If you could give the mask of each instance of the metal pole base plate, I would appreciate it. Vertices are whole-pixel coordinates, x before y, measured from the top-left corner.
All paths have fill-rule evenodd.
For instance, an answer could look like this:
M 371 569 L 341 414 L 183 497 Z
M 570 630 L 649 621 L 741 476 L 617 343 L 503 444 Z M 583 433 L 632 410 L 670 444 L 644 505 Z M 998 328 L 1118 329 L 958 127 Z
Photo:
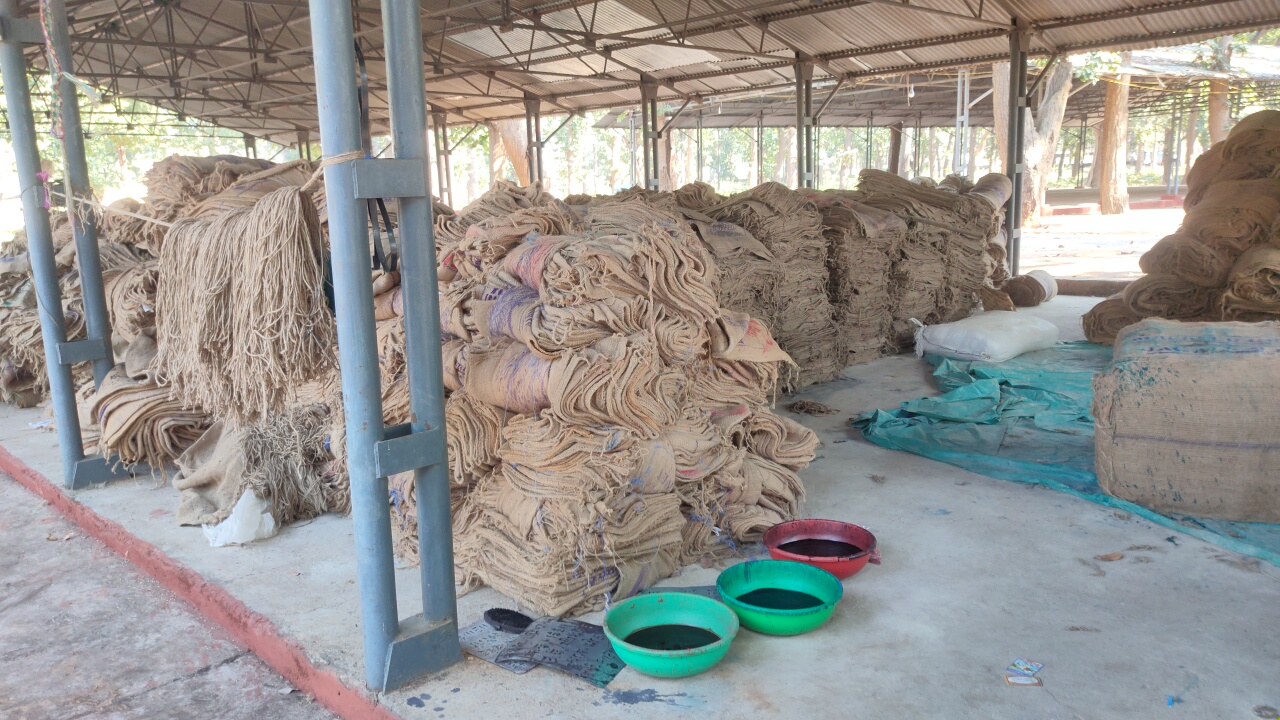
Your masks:
M 119 463 L 117 458 L 90 457 L 77 461 L 66 479 L 65 485 L 70 489 L 81 489 L 91 485 L 104 483 L 112 480 L 150 472 L 150 468 L 141 465 L 128 468 Z
M 400 621 L 400 631 L 390 645 L 385 666 L 382 691 L 391 691 L 402 687 L 430 673 L 438 671 L 462 661 L 462 654 L 454 621 L 443 622 L 433 626 L 428 626 L 423 616 L 420 614 Z

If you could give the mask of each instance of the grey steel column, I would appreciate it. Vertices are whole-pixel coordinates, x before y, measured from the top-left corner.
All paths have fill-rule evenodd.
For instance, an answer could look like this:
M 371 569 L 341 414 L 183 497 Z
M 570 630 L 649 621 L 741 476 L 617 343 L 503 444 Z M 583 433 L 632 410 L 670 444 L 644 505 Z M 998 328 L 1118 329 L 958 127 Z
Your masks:
M 540 100 L 526 92 L 524 101 L 527 149 L 526 153 L 527 157 L 529 180 L 531 184 L 542 180 L 543 175 L 540 129 Z
M 388 648 L 398 629 L 387 481 L 375 472 L 374 446 L 384 435 L 370 268 L 371 264 L 365 203 L 356 199 L 354 175 L 348 162 L 324 167 L 335 294 L 339 351 L 358 576 L 367 685 L 380 690 Z M 351 5 L 345 0 L 309 0 L 321 140 L 326 155 L 331 157 L 362 151 L 360 113 L 358 108 Z
M 863 166 L 865 170 L 872 168 L 874 144 L 873 125 L 873 120 L 871 115 L 869 115 L 866 130 L 866 159 Z
M 60 100 L 61 120 L 64 133 L 63 144 L 67 202 L 71 215 L 85 316 L 87 341 L 93 346 L 93 369 L 96 386 L 100 384 L 113 365 L 110 321 L 105 298 L 99 253 L 95 213 L 88 207 L 80 208 L 77 202 L 80 198 L 93 199 L 92 190 L 88 172 L 76 85 L 64 77 L 59 79 L 56 89 Z M 61 67 L 70 69 L 72 59 L 64 0 L 48 0 L 47 12 L 50 18 L 52 47 L 47 50 L 57 55 Z
M 438 190 L 440 200 L 451 207 L 453 206 L 451 163 L 451 150 L 448 134 L 447 113 L 434 107 L 431 114 L 432 120 L 432 129 L 436 148 L 435 159 L 438 181 Z M 400 157 L 399 151 L 395 156 Z
M 60 362 L 60 346 L 66 343 L 65 325 L 48 213 L 44 205 L 43 183 L 38 176 L 41 167 L 28 88 L 27 69 L 19 36 L 19 28 L 35 33 L 41 32 L 35 24 L 16 17 L 16 0 L 0 0 L 0 16 L 6 25 L 0 43 L 0 76 L 3 80 L 12 146 L 14 151 L 20 187 L 31 268 L 35 286 L 53 410 L 54 410 L 65 484 L 72 485 L 76 464 L 84 458 L 74 388 L 70 366 Z
M 755 116 L 755 184 L 764 184 L 764 112 Z
M 701 182 L 703 179 L 703 166 L 704 162 L 703 153 L 703 112 L 699 110 L 697 116 L 697 181 Z
M 657 83 L 650 77 L 642 75 L 641 85 L 642 135 L 644 168 L 644 187 L 649 190 L 659 190 L 660 164 L 659 142 L 660 134 L 658 125 L 657 92 Z
M 798 188 L 812 188 L 814 184 L 814 161 L 812 82 L 813 62 L 798 60 L 795 66 L 796 94 L 797 187 Z
M 1014 28 L 1010 34 L 1009 122 L 1006 171 L 1013 186 L 1005 219 L 1010 273 L 1016 276 L 1019 268 L 1022 216 L 1022 201 L 1024 162 L 1024 138 L 1027 103 L 1027 68 L 1029 44 L 1029 38 L 1024 21 L 1014 18 L 1012 24 Z
M 638 178 L 636 162 L 636 142 L 635 113 L 629 115 L 628 144 L 630 162 L 629 164 L 630 170 L 631 187 L 638 185 Z
M 404 629 L 413 634 L 414 642 L 401 635 L 388 659 L 385 685 L 394 686 L 463 660 L 457 636 L 451 508 L 445 433 L 445 395 L 442 376 L 441 335 L 432 211 L 429 187 L 422 197 L 407 196 L 399 198 L 399 225 L 402 239 L 401 274 L 404 297 L 404 320 L 411 415 L 410 432 L 438 452 L 431 464 L 413 470 L 417 503 L 420 567 L 423 609 L 422 619 L 406 621 Z M 396 160 L 420 163 L 424 178 L 428 179 L 424 80 L 418 0 L 382 0 L 391 127 Z M 438 114 L 437 128 L 444 128 L 442 113 Z
M 955 135 L 953 145 L 953 155 L 952 172 L 967 177 L 970 171 L 967 165 L 967 139 L 969 124 L 969 113 L 970 79 L 968 69 L 960 70 L 957 82 Z

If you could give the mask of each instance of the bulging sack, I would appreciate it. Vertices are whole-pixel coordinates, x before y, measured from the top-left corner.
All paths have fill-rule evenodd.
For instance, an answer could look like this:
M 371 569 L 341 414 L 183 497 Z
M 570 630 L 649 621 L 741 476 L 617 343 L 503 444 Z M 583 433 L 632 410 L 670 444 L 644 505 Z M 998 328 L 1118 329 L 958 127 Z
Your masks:
M 927 326 L 917 322 L 916 339 L 916 353 L 919 358 L 928 353 L 956 359 L 1002 362 L 1031 351 L 1052 347 L 1059 341 L 1059 330 L 1056 325 L 1043 319 L 1023 313 L 1004 311 L 989 311 L 954 322 Z

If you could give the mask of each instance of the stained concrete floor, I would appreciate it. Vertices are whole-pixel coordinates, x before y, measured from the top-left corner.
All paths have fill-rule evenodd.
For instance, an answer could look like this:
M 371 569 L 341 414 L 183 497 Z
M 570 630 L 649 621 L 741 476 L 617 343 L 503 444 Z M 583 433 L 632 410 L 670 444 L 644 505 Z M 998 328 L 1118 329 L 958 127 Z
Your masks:
M 1280 570 L 1074 497 L 989 478 L 866 443 L 846 426 L 848 417 L 934 393 L 923 362 L 906 355 L 847 369 L 844 378 L 800 393 L 840 409 L 838 415 L 796 418 L 818 432 L 824 443 L 817 460 L 802 475 L 808 490 L 806 515 L 855 521 L 876 531 L 885 561 L 846 582 L 846 596 L 831 621 L 817 632 L 796 638 L 770 638 L 742 631 L 723 664 L 702 676 L 681 680 L 656 680 L 627 669 L 604 691 L 540 667 L 520 677 L 472 658 L 411 688 L 380 697 L 387 707 L 406 718 L 622 718 L 731 718 L 758 717 L 860 718 L 1089 718 L 1181 719 L 1254 718 L 1255 706 L 1280 706 Z M 134 479 L 76 493 L 76 498 L 221 585 L 305 647 L 311 659 L 357 685 L 363 677 L 350 519 L 328 516 L 288 530 L 271 541 L 242 548 L 209 549 L 198 529 L 177 527 L 172 517 L 178 494 L 158 479 Z M 0 407 L 0 443 L 48 477 L 60 477 L 52 435 L 27 427 L 40 413 Z M 1032 311 L 1061 325 L 1064 340 L 1080 338 L 1079 317 L 1095 299 L 1061 298 Z M 1043 687 L 1008 687 L 1000 671 L 1019 656 L 1044 663 Z M 488 607 L 511 602 L 484 588 L 459 599 L 461 622 L 473 622 Z M 414 569 L 399 570 L 401 615 L 420 609 Z M 692 567 L 663 585 L 699 585 L 713 582 L 716 571 Z M 1112 563 L 1094 559 L 1116 551 L 1125 557 Z
M 193 612 L 185 603 L 83 532 L 8 477 L 0 476 L 0 575 L 0 718 L 28 720 L 90 718 L 242 718 L 246 720 L 307 720 L 333 717 L 237 644 L 219 628 Z

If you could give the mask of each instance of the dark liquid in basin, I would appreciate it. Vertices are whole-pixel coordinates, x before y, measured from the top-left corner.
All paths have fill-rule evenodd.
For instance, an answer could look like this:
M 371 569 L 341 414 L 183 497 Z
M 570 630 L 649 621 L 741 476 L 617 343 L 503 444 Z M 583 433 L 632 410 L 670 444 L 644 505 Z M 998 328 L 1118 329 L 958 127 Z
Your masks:
M 847 557 L 861 553 L 862 549 L 849 543 L 839 541 L 813 538 L 804 538 L 787 542 L 778 546 L 780 550 L 794 554 L 811 557 Z
M 797 591 L 777 588 L 760 588 L 739 596 L 737 599 L 742 602 L 757 607 L 780 610 L 792 610 L 814 608 L 824 604 L 819 598 L 809 594 Z
M 694 649 L 718 642 L 721 638 L 713 632 L 700 627 L 676 624 L 667 624 L 640 629 L 625 637 L 626 643 L 642 648 L 665 651 Z

